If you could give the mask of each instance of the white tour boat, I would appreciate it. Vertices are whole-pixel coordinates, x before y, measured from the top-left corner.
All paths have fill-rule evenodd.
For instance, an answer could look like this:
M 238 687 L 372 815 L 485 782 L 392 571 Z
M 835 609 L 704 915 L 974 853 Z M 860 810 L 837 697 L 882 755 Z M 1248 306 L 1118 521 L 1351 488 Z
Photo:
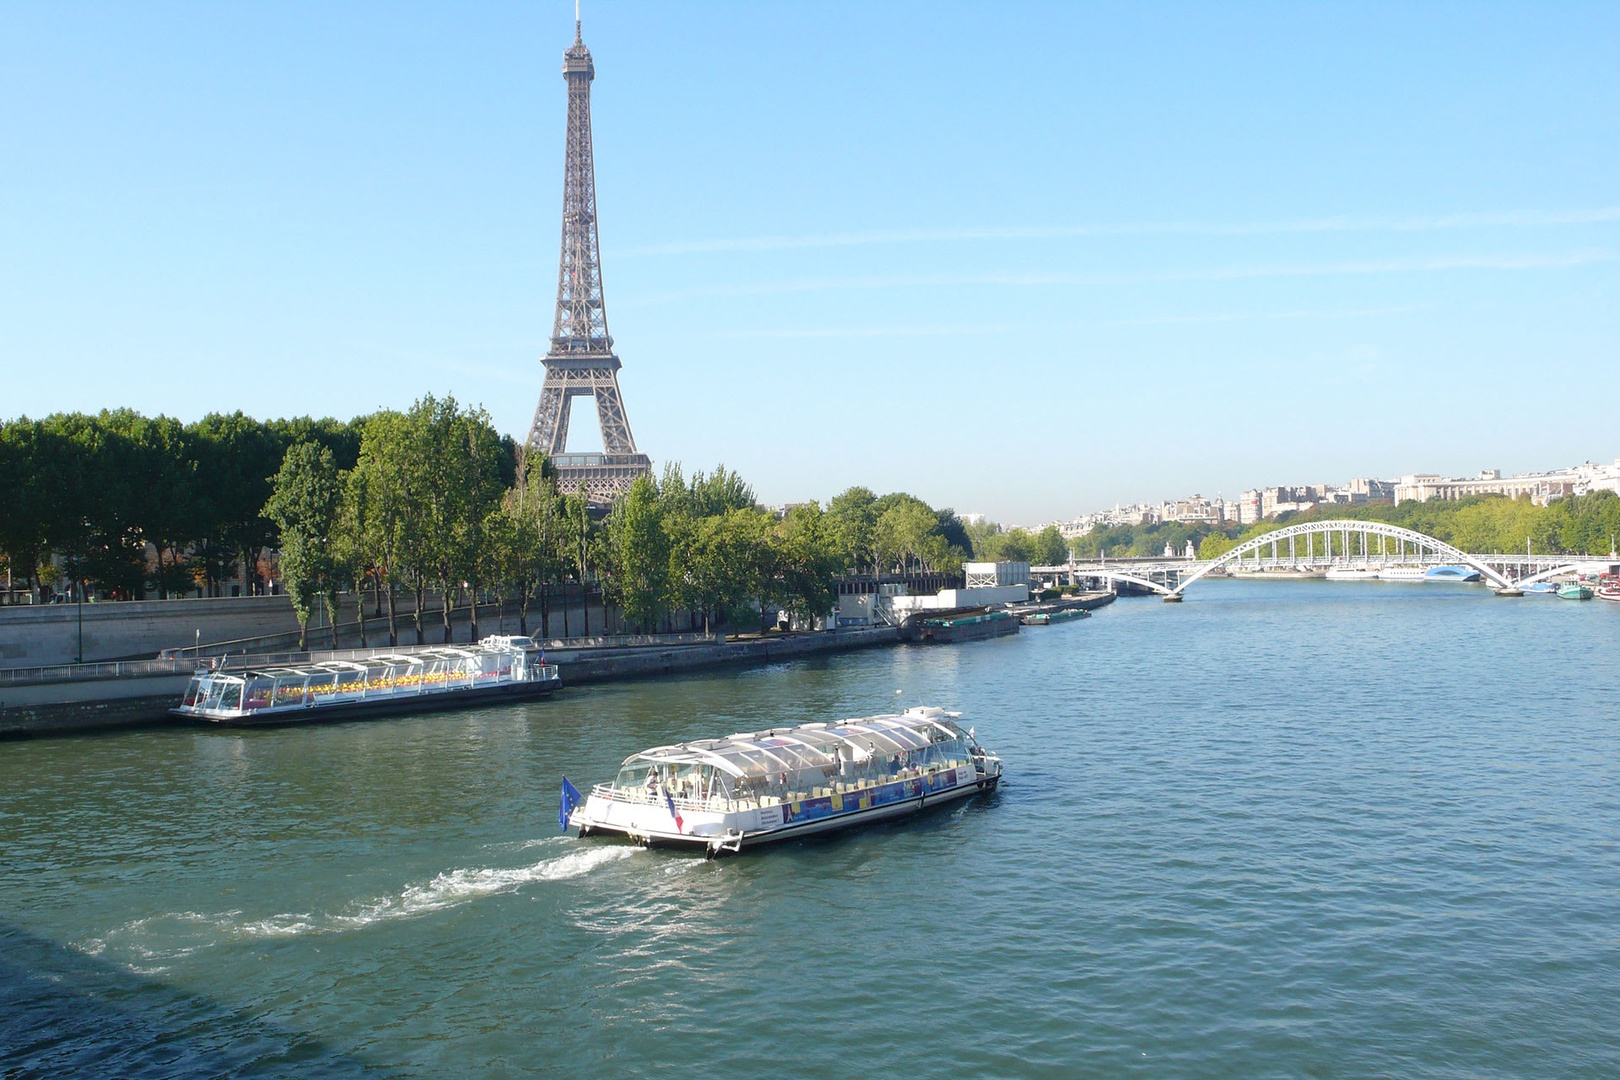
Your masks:
M 1454 565 L 1426 566 L 1401 565 L 1386 567 L 1378 573 L 1378 580 L 1414 583 L 1449 582 L 1466 583 L 1474 583 L 1479 581 L 1482 575 L 1478 570 L 1471 567 Z
M 1326 570 L 1325 575 L 1326 580 L 1335 581 L 1356 581 L 1377 580 L 1382 569 L 1378 567 L 1356 566 L 1335 566 Z
M 595 785 L 586 799 L 564 778 L 560 824 L 587 836 L 600 833 L 622 835 L 645 844 L 689 845 L 704 848 L 709 857 L 759 845 L 897 817 L 994 789 L 1001 777 L 1002 763 L 956 723 L 959 714 L 920 706 L 900 713 L 747 733 L 652 748 L 625 759 L 614 781 Z
M 356 659 L 314 661 L 300 664 L 197 671 L 172 715 L 231 725 L 280 724 L 444 709 L 549 695 L 561 685 L 557 665 L 544 663 L 544 648 L 527 636 L 489 636 L 474 645 L 449 645 L 382 651 Z

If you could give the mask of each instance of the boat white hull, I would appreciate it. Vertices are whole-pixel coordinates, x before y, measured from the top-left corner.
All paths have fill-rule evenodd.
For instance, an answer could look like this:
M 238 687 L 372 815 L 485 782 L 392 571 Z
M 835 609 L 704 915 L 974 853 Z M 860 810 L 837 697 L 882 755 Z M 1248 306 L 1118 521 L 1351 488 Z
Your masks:
M 825 798 L 724 812 L 683 810 L 680 830 L 664 804 L 628 803 L 593 795 L 569 817 L 569 825 L 582 835 L 621 835 L 646 845 L 702 847 L 711 856 L 900 818 L 992 790 L 999 784 L 999 773 L 976 775 L 971 768 L 959 767 L 958 773 L 974 774 L 949 785 L 930 789 L 924 777 L 895 781 L 895 785 L 915 785 L 916 794 L 907 793 L 888 802 L 862 808 L 861 802 L 890 786 L 845 793 L 856 806 L 813 816 Z

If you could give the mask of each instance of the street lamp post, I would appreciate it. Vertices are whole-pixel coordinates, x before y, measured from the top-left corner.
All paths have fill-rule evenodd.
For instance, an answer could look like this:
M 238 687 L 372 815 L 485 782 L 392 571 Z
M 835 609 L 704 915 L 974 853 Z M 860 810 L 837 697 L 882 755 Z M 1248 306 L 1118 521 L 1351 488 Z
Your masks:
M 83 648 L 82 615 L 84 587 L 81 567 L 78 575 L 76 599 L 77 617 L 77 653 L 75 663 L 83 664 Z

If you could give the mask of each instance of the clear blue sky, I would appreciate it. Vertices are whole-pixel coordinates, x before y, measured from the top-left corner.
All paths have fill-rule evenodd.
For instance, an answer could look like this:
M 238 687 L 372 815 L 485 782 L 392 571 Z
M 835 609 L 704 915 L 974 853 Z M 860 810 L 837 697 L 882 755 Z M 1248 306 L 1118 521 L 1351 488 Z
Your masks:
M 607 308 L 632 428 L 654 460 L 737 467 L 770 502 L 827 497 L 853 482 L 1031 523 L 1129 500 L 1417 471 L 1544 468 L 1620 454 L 1620 5 L 1103 5 L 1011 3 L 663 3 L 585 0 L 585 38 L 598 64 L 593 106 Z M 573 38 L 571 3 L 0 4 L 0 415 L 125 406 L 192 419 L 213 410 L 348 416 L 442 392 L 487 407 L 499 429 L 522 437 L 538 395 L 555 291 L 565 96 L 560 54 Z

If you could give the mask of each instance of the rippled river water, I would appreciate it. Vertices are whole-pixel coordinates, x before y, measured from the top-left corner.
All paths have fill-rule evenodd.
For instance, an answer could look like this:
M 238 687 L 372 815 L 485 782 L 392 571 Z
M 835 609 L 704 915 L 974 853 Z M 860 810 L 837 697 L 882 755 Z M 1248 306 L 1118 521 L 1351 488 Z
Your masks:
M 589 1075 L 853 1075 L 1620 1075 L 1620 605 L 1495 597 L 1462 585 L 1204 582 L 1179 606 L 1125 599 L 1087 620 L 962 647 L 909 647 L 759 669 L 573 690 L 548 703 L 409 719 L 237 733 L 179 728 L 0 744 L 0 1073 L 6 1074 Z M 897 825 L 715 861 L 558 835 L 557 778 L 605 779 L 623 756 L 655 742 L 881 711 L 898 703 L 955 707 L 1007 764 L 1000 794 Z

